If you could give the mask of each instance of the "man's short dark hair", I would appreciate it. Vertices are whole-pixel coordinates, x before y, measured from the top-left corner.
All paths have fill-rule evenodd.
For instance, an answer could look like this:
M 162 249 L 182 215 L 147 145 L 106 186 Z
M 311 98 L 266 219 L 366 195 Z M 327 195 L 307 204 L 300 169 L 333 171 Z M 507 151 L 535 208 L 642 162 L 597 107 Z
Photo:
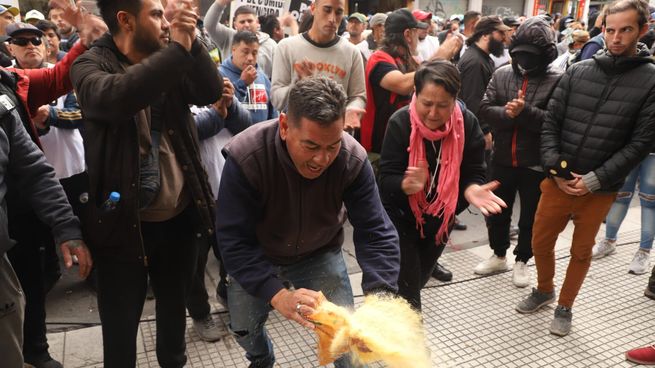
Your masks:
M 455 66 L 451 62 L 444 60 L 432 60 L 420 66 L 416 72 L 414 78 L 416 93 L 418 95 L 427 83 L 431 83 L 442 86 L 449 94 L 456 98 L 460 90 L 461 84 L 460 74 Z
M 304 118 L 318 123 L 323 126 L 328 126 L 345 116 L 345 112 L 347 96 L 341 85 L 331 79 L 320 77 L 312 77 L 299 80 L 292 86 L 289 94 L 288 113 L 289 121 L 296 126 L 299 126 L 301 119 Z
M 257 43 L 259 42 L 258 38 L 256 34 L 250 31 L 244 30 L 245 31 L 240 31 L 236 33 L 235 34 L 232 41 L 232 45 L 237 45 L 242 42 L 247 43 L 245 44 Z
M 266 33 L 272 37 L 274 31 L 280 28 L 280 22 L 275 14 L 269 14 L 267 15 L 263 15 L 259 17 L 259 20 L 261 31 Z
M 237 20 L 236 19 L 239 15 L 250 14 L 254 15 L 256 18 L 256 13 L 254 9 L 255 8 L 245 5 L 238 7 L 235 11 L 233 18 L 233 19 Z
M 606 24 L 606 19 L 608 15 L 624 12 L 630 10 L 635 10 L 638 14 L 638 24 L 640 28 L 645 25 L 648 21 L 650 15 L 648 2 L 644 0 L 616 0 L 606 7 L 604 13 L 603 26 L 607 25 Z
M 481 13 L 477 11 L 471 10 L 472 11 L 467 11 L 464 15 L 463 20 L 463 24 L 465 25 L 472 20 L 482 15 L 481 14 Z
M 97 5 L 100 11 L 101 15 L 109 30 L 113 35 L 117 34 L 120 30 L 117 17 L 117 13 L 120 11 L 125 11 L 137 17 L 142 7 L 142 0 L 97 0 Z
M 51 30 L 55 33 L 58 39 L 61 39 L 61 36 L 56 25 L 52 22 L 48 20 L 39 20 L 35 25 L 35 27 L 45 33 L 46 31 Z

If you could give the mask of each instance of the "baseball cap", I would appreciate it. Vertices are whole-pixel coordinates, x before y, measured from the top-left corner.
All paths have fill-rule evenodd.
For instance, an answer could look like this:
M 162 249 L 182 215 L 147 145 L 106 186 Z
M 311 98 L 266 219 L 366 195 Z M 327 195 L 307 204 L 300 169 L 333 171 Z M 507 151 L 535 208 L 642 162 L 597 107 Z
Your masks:
M 509 27 L 516 27 L 520 26 L 521 23 L 519 21 L 516 17 L 506 17 L 502 19 L 503 24 L 504 24 Z
M 489 34 L 496 30 L 502 32 L 510 30 L 511 28 L 504 24 L 499 17 L 495 16 L 483 16 L 480 20 L 475 26 L 474 33 L 479 33 L 484 35 Z
M 6 26 L 6 34 L 12 38 L 20 34 L 25 33 L 29 33 L 34 34 L 40 37 L 43 36 L 43 32 L 34 26 L 27 23 L 18 22 L 16 23 L 10 24 Z
M 353 13 L 348 17 L 348 20 L 355 19 L 362 23 L 366 23 L 367 22 L 367 18 L 364 14 L 357 12 Z
M 387 19 L 387 15 L 383 13 L 377 13 L 371 17 L 369 21 L 369 26 L 372 27 L 378 25 L 384 25 Z
M 404 9 L 398 9 L 394 11 L 389 14 L 385 23 L 385 34 L 395 34 L 404 32 L 407 29 L 412 29 L 416 28 L 425 29 L 428 27 L 426 23 L 418 22 L 409 10 L 402 8 Z
M 521 44 L 511 48 L 511 54 L 513 54 L 519 52 L 524 52 L 532 54 L 539 55 L 543 54 L 543 50 L 540 48 L 534 45 L 530 44 Z
M 8 11 L 14 16 L 17 16 L 19 13 L 20 12 L 18 8 L 13 6 L 9 5 L 0 4 L 0 14 L 2 14 Z
M 27 21 L 32 19 L 39 20 L 45 20 L 45 16 L 40 12 L 37 10 L 34 9 L 29 11 L 25 14 L 24 20 Z
M 424 22 L 428 21 L 432 19 L 432 13 L 426 12 L 419 9 L 416 9 L 412 11 L 412 15 L 420 22 Z

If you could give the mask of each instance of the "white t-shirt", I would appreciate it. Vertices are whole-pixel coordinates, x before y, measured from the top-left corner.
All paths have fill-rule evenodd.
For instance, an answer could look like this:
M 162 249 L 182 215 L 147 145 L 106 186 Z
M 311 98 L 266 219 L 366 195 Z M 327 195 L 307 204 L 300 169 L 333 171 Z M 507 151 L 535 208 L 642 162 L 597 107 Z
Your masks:
M 491 54 L 489 55 L 494 62 L 495 66 L 495 70 L 502 66 L 507 64 L 511 59 L 509 53 L 509 49 L 505 48 L 502 56 L 501 57 L 497 57 Z
M 55 178 L 62 179 L 84 172 L 86 168 L 85 163 L 83 139 L 78 129 L 64 129 L 51 126 L 48 133 L 39 137 L 46 159 L 55 169 Z M 64 102 L 67 95 L 57 98 L 55 107 L 60 108 L 64 108 Z M 49 64 L 49 68 L 55 66 Z
M 208 180 L 213 192 L 215 199 L 217 199 L 222 171 L 225 163 L 225 159 L 221 152 L 225 146 L 233 136 L 228 129 L 222 129 L 218 134 L 200 141 L 199 145 L 201 160 L 204 168 L 208 176 Z M 207 107 L 203 107 L 191 106 L 190 110 L 193 114 L 197 114 L 203 110 L 207 109 Z
M 438 37 L 427 35 L 423 41 L 419 40 L 418 47 L 418 54 L 422 62 L 423 61 L 429 60 L 432 56 L 438 49 L 440 45 Z

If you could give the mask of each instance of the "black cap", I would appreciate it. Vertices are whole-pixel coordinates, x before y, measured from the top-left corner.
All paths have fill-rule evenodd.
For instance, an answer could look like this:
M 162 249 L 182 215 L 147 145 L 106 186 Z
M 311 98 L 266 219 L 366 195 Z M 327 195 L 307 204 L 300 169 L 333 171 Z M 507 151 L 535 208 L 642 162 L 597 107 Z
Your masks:
M 520 26 L 520 23 L 516 17 L 506 17 L 502 19 L 503 24 L 504 24 L 509 27 L 516 27 Z
M 502 31 L 506 31 L 512 29 L 503 23 L 499 17 L 495 16 L 484 16 L 476 25 L 474 29 L 474 33 L 479 33 L 483 35 L 490 34 L 495 30 Z
M 20 34 L 26 33 L 30 33 L 40 37 L 43 36 L 43 32 L 31 24 L 18 22 L 17 23 L 10 24 L 6 26 L 6 35 L 12 38 Z
M 389 14 L 385 23 L 385 34 L 394 34 L 403 33 L 407 29 L 415 29 L 413 28 L 427 29 L 428 25 L 426 23 L 418 22 L 409 10 L 403 8 L 394 11 Z

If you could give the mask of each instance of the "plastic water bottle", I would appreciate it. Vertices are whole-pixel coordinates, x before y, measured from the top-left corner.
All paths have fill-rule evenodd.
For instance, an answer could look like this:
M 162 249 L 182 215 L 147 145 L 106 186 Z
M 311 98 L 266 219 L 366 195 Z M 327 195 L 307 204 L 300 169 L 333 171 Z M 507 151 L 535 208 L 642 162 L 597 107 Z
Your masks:
M 117 205 L 120 200 L 120 193 L 116 192 L 111 192 L 108 199 L 102 204 L 101 209 L 102 212 L 109 212 L 115 209 Z

